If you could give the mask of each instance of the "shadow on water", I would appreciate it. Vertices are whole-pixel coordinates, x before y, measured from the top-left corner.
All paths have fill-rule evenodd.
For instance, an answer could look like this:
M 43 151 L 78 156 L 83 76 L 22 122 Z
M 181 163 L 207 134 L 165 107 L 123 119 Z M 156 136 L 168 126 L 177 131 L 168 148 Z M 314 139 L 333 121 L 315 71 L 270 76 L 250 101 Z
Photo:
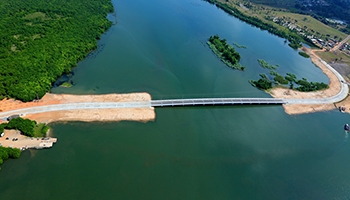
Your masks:
M 74 72 L 73 71 L 67 74 L 64 74 L 53 83 L 52 88 L 56 88 L 63 84 L 63 83 L 68 82 L 72 84 L 73 85 L 74 85 L 72 80 L 71 80 L 74 75 Z

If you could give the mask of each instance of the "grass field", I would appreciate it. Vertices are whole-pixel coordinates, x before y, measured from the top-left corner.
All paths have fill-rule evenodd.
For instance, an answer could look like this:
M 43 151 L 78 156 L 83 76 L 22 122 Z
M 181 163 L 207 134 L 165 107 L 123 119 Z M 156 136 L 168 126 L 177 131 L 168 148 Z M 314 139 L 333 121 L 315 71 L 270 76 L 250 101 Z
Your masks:
M 46 124 L 42 123 L 38 124 L 34 127 L 34 137 L 46 137 L 46 134 L 49 128 Z
M 318 54 L 323 60 L 332 65 L 332 64 L 336 62 L 337 63 L 343 63 L 349 66 L 350 66 L 350 56 L 347 55 L 343 53 L 339 52 L 317 52 L 317 56 Z
M 249 0 L 252 2 L 257 4 L 272 5 L 276 6 L 277 7 L 282 7 L 284 8 L 289 6 L 294 5 L 296 0 L 283 0 L 275 1 L 272 3 L 271 4 L 271 0 Z
M 250 16 L 253 16 L 258 18 L 265 22 L 278 26 L 277 24 L 269 20 L 265 19 L 265 16 L 275 16 L 280 18 L 284 18 L 289 21 L 297 25 L 301 28 L 307 27 L 311 31 L 309 32 L 313 34 L 324 39 L 326 37 L 334 38 L 334 37 L 343 39 L 348 35 L 336 29 L 326 25 L 310 16 L 288 12 L 284 12 L 283 9 L 274 8 L 266 6 L 260 5 L 253 6 L 252 9 L 248 9 L 242 6 L 238 6 L 244 4 L 244 0 L 228 0 L 228 2 L 225 0 L 218 0 L 219 2 L 228 4 L 237 8 L 242 12 Z M 283 4 L 288 4 L 295 0 L 288 0 L 283 2 Z M 263 0 L 257 0 L 253 2 L 260 3 L 267 3 Z M 286 27 L 280 26 L 279 29 L 286 29 Z

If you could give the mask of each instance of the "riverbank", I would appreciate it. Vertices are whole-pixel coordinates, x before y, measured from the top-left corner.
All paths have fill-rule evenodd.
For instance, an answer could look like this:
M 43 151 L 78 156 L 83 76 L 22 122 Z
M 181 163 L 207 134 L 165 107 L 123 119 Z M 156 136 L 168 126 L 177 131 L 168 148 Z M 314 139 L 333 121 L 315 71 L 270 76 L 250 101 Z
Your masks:
M 55 111 L 33 114 L 29 114 L 21 117 L 37 121 L 39 123 L 63 122 L 72 121 L 82 121 L 87 122 L 98 121 L 102 122 L 111 121 L 124 121 L 122 120 L 143 122 L 152 121 L 155 119 L 155 113 L 153 107 L 147 108 L 124 108 L 102 109 L 67 110 L 63 111 Z M 0 111 L 4 112 L 7 111 L 38 106 L 42 106 L 60 104 L 86 102 L 142 102 L 151 100 L 151 96 L 147 93 L 114 94 L 98 95 L 79 95 L 57 94 L 53 94 L 47 93 L 43 98 L 37 101 L 29 102 L 24 102 L 12 99 L 7 99 L 0 101 Z M 57 140 L 58 139 L 49 137 L 50 133 L 48 134 L 48 138 L 37 138 L 27 137 L 19 133 L 19 131 L 13 130 L 5 130 L 5 135 L 0 138 L 0 144 L 5 147 L 9 147 L 18 148 L 22 150 L 32 148 L 39 149 L 52 147 Z
M 39 123 L 47 123 L 61 121 L 83 121 L 87 122 L 96 121 L 120 121 L 124 120 L 146 122 L 155 120 L 155 113 L 153 108 L 116 108 L 114 109 L 92 109 L 76 110 L 56 111 L 27 115 L 23 117 L 36 121 Z M 7 99 L 0 101 L 0 111 L 6 111 L 37 106 L 83 102 L 142 102 L 151 100 L 151 96 L 147 93 L 114 94 L 98 95 L 79 95 L 57 94 L 53 94 L 47 93 L 43 98 L 37 101 L 29 102 L 23 102 L 11 99 Z
M 321 98 L 330 97 L 335 95 L 340 92 L 342 83 L 338 80 L 337 76 L 323 63 L 320 57 L 315 54 L 312 50 L 305 47 L 301 49 L 306 52 L 310 57 L 311 61 L 318 67 L 322 70 L 322 71 L 329 79 L 329 89 L 313 92 L 301 92 L 293 90 L 286 88 L 273 88 L 269 93 L 275 98 L 298 99 L 316 98 Z M 345 112 L 350 113 L 350 100 L 348 96 L 346 99 L 341 102 L 334 104 L 291 104 L 283 105 L 286 113 L 291 114 L 300 114 L 331 110 L 336 109 L 340 106 L 347 108 Z

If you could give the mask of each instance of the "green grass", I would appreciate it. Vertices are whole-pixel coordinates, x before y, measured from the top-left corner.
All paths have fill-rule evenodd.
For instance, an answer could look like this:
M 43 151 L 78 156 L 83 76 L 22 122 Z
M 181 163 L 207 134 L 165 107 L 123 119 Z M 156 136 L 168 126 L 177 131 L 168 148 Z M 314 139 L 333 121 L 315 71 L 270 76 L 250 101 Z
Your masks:
M 343 53 L 324 52 L 317 52 L 317 56 L 318 54 L 322 59 L 328 63 L 331 63 L 335 61 L 340 61 L 344 63 L 345 63 L 350 66 L 350 56 L 347 55 Z
M 27 19 L 31 19 L 40 18 L 44 19 L 46 16 L 46 14 L 41 12 L 37 12 L 29 14 L 28 14 L 23 18 Z
M 45 123 L 39 123 L 41 124 L 37 124 L 34 128 L 34 137 L 46 137 L 46 135 L 49 129 L 49 125 L 48 127 Z
M 65 82 L 63 83 L 59 86 L 64 87 L 68 88 L 74 86 L 69 82 Z

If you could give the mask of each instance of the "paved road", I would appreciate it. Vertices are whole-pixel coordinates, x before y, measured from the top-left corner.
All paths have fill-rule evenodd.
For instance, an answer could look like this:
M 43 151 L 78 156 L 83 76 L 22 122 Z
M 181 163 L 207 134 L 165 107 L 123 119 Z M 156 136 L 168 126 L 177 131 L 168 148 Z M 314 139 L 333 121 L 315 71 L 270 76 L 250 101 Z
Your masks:
M 345 39 L 340 42 L 329 51 L 335 51 L 339 49 L 341 45 L 342 45 L 347 42 L 350 38 L 350 35 L 348 35 Z
M 151 107 L 151 105 L 149 101 L 145 101 L 143 102 L 103 102 L 77 103 L 57 104 L 53 105 L 39 106 L 35 107 L 25 108 L 9 111 L 4 112 L 0 112 L 0 119 L 5 119 L 9 116 L 17 114 L 23 114 L 21 115 L 40 113 L 54 111 L 72 110 L 85 109 L 91 109 L 106 108 L 104 109 L 113 108 L 147 108 Z
M 320 59 L 320 61 L 330 69 L 336 76 L 341 84 L 341 89 L 339 93 L 331 97 L 322 98 L 314 99 L 283 99 L 285 100 L 287 104 L 330 104 L 342 101 L 344 99 L 348 96 L 348 93 L 349 89 L 348 85 L 342 76 L 328 64 L 324 61 Z

